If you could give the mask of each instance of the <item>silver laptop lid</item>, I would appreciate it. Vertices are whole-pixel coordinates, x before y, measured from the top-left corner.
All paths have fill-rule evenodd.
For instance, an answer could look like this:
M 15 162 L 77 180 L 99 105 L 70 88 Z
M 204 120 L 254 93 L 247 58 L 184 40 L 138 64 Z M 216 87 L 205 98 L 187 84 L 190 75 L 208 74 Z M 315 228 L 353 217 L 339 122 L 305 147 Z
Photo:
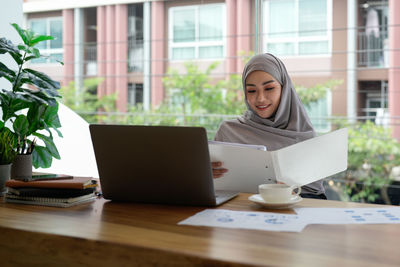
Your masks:
M 104 198 L 119 201 L 127 201 L 151 203 L 194 205 L 216 205 L 216 202 L 209 156 L 206 132 L 203 127 L 151 126 L 114 125 L 104 125 L 90 124 L 90 130 Z

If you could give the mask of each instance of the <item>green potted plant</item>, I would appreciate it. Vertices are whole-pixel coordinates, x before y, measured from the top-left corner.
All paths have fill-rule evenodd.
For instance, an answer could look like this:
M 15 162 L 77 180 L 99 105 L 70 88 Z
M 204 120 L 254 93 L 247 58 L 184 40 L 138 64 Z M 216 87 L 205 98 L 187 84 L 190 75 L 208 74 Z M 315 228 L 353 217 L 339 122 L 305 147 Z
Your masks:
M 11 90 L 4 89 L 0 89 L 0 104 L 2 112 L 2 116 L 0 122 L 10 128 L 13 134 L 14 140 L 26 140 L 26 145 L 31 145 L 34 137 L 39 141 L 32 153 L 32 161 L 35 168 L 41 167 L 46 168 L 50 167 L 53 158 L 60 159 L 59 153 L 53 141 L 53 129 L 61 138 L 63 134 L 57 129 L 61 127 L 58 115 L 58 103 L 57 98 L 61 97 L 57 91 L 60 87 L 60 83 L 51 79 L 48 75 L 30 68 L 27 63 L 33 60 L 45 57 L 40 52 L 36 45 L 42 42 L 54 39 L 52 36 L 38 35 L 28 29 L 24 30 L 16 24 L 12 24 L 22 40 L 22 44 L 15 45 L 10 41 L 5 38 L 0 38 L 0 54 L 8 54 L 14 59 L 18 69 L 14 70 L 0 61 L 0 75 L 11 83 Z
M 14 159 L 17 153 L 15 149 L 15 142 L 13 134 L 8 128 L 4 127 L 3 123 L 0 121 L 0 196 L 2 196 L 5 190 L 5 186 L 4 185 L 6 181 L 10 178 L 11 166 Z

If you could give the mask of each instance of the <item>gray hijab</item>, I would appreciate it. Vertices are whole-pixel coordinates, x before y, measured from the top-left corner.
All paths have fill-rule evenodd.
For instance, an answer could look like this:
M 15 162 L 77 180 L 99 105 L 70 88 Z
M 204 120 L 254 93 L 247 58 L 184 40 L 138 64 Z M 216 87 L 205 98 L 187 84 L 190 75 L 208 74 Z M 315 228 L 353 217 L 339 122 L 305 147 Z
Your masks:
M 279 59 L 272 55 L 267 53 L 254 56 L 245 66 L 242 77 L 243 87 L 245 91 L 245 82 L 248 75 L 254 71 L 265 71 L 274 77 L 282 86 L 281 100 L 278 108 L 275 114 L 269 118 L 261 118 L 251 109 L 246 100 L 247 110 L 244 115 L 235 120 L 228 120 L 223 122 L 220 126 L 215 136 L 215 140 L 219 141 L 249 144 L 265 145 L 270 152 L 296 143 L 311 138 L 315 136 L 315 132 L 303 105 L 300 100 L 284 65 Z M 324 193 L 322 179 L 302 187 L 302 193 L 319 194 Z
M 267 142 L 273 144 L 277 138 L 282 147 L 295 143 L 292 141 L 302 141 L 314 137 L 315 133 L 310 120 L 295 90 L 291 80 L 282 61 L 271 54 L 266 53 L 254 56 L 245 66 L 242 76 L 243 89 L 245 90 L 245 84 L 247 76 L 254 71 L 263 71 L 268 73 L 274 77 L 282 86 L 282 91 L 280 103 L 275 115 L 269 118 L 260 118 L 250 107 L 246 98 L 245 102 L 248 109 L 239 120 L 243 123 L 261 130 L 265 132 L 265 138 Z M 287 139 L 287 144 L 282 143 L 283 139 Z

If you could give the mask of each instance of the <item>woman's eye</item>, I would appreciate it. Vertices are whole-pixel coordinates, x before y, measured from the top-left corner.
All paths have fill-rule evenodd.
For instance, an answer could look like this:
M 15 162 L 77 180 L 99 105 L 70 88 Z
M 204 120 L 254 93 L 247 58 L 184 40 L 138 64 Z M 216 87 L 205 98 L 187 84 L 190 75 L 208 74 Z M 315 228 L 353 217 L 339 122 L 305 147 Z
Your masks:
M 255 90 L 247 90 L 247 93 L 255 93 L 257 91 Z
M 267 91 L 272 90 L 275 88 L 273 87 L 269 87 L 264 89 Z

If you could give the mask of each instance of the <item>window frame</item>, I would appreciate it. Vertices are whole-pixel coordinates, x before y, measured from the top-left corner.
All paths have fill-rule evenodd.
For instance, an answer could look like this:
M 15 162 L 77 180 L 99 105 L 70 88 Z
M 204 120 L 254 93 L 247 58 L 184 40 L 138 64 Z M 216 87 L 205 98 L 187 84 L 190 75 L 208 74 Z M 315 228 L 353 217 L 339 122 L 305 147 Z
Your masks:
M 64 50 L 63 41 L 61 44 L 61 48 L 50 48 L 50 44 L 51 40 L 45 42 L 46 48 L 41 48 L 40 50 L 40 54 L 46 56 L 48 56 L 47 57 L 44 62 L 32 62 L 32 64 L 58 64 L 58 62 L 56 62 L 52 61 L 52 59 L 51 55 L 54 54 L 61 54 L 63 59 L 64 57 Z M 35 21 L 45 21 L 46 25 L 46 31 L 45 35 L 50 35 L 50 25 L 52 21 L 60 21 L 62 26 L 63 24 L 63 18 L 62 16 L 59 16 L 55 17 L 48 17 L 29 19 L 28 20 L 29 29 L 32 29 L 32 22 Z M 61 28 L 62 38 L 63 36 L 63 25 Z
M 325 0 L 327 4 L 327 11 L 326 36 L 299 36 L 299 0 L 291 0 L 295 2 L 295 10 L 296 14 L 295 23 L 296 27 L 295 32 L 296 36 L 291 37 L 287 37 L 269 38 L 269 31 L 268 33 L 269 25 L 269 18 L 267 14 L 269 14 L 269 3 L 274 0 L 263 0 L 263 28 L 264 30 L 262 36 L 263 37 L 262 44 L 262 48 L 264 52 L 269 52 L 267 49 L 268 44 L 290 43 L 294 43 L 294 53 L 289 55 L 277 55 L 281 58 L 300 57 L 331 57 L 332 53 L 332 0 Z M 326 53 L 312 54 L 299 54 L 299 43 L 315 42 L 316 41 L 328 41 L 328 50 Z
M 175 62 L 179 62 L 191 60 L 199 60 L 197 61 L 206 60 L 223 59 L 226 55 L 226 7 L 224 3 L 213 3 L 211 4 L 197 5 L 181 6 L 173 7 L 169 8 L 168 13 L 168 33 L 169 37 L 168 46 L 168 56 L 169 60 Z M 222 10 L 222 14 L 221 18 L 222 22 L 221 29 L 222 27 L 222 39 L 219 41 L 199 41 L 199 11 L 202 6 L 221 6 Z M 174 42 L 174 30 L 173 32 L 174 11 L 179 10 L 192 10 L 195 9 L 195 40 L 191 42 Z M 199 57 L 199 51 L 201 47 L 209 47 L 211 46 L 222 46 L 222 53 L 220 57 L 216 57 L 202 58 Z M 194 57 L 185 59 L 173 59 L 173 48 L 194 48 Z

